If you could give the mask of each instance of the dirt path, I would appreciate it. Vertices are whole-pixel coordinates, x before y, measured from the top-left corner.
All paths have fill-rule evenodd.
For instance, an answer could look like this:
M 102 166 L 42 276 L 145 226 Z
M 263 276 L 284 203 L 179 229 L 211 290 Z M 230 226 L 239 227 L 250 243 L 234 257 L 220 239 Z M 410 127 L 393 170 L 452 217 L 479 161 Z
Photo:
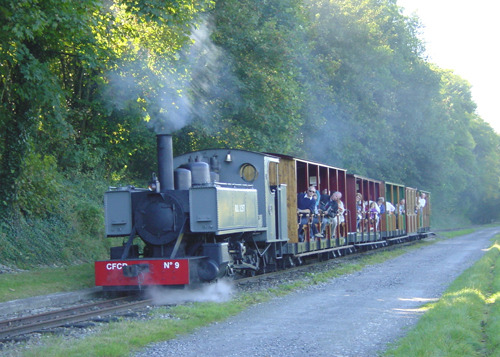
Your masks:
M 288 356 L 375 356 L 389 344 L 404 336 L 408 328 L 414 325 L 422 313 L 417 309 L 427 302 L 439 298 L 450 283 L 484 254 L 484 249 L 490 246 L 490 238 L 500 231 L 500 227 L 482 230 L 470 235 L 440 241 L 430 246 L 424 247 L 378 265 L 368 267 L 360 272 L 335 279 L 327 283 L 312 287 L 250 308 L 224 322 L 202 328 L 192 334 L 170 341 L 153 345 L 141 351 L 137 356 Z

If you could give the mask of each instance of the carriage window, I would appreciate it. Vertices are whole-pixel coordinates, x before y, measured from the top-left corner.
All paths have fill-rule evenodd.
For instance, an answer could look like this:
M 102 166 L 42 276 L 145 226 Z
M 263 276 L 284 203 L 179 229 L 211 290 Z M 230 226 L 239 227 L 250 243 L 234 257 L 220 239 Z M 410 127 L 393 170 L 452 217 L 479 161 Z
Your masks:
M 252 164 L 246 163 L 240 167 L 240 175 L 243 180 L 247 182 L 252 182 L 256 180 L 258 175 L 258 171 L 257 170 Z

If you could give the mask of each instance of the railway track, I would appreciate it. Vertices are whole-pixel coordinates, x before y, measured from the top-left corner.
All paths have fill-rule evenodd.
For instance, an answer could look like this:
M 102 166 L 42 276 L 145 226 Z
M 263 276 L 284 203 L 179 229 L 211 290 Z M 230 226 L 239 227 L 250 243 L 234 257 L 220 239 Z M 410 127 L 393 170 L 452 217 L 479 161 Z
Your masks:
M 99 316 L 104 316 L 118 313 L 147 306 L 153 302 L 150 299 L 146 300 L 133 300 L 129 297 L 118 298 L 66 308 L 44 313 L 16 318 L 0 321 L 0 342 L 4 342 L 12 339 L 18 336 L 25 335 L 30 333 L 73 324 L 79 322 L 86 321 Z

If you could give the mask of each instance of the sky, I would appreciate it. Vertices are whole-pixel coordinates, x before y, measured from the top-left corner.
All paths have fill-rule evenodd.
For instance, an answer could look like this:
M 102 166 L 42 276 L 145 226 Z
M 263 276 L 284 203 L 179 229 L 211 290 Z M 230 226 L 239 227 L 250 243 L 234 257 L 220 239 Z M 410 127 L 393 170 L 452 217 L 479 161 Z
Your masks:
M 499 44 L 500 24 L 498 17 L 500 10 L 500 0 L 397 0 L 398 5 L 404 8 L 404 15 L 417 14 L 423 26 L 420 37 L 426 45 L 426 53 L 428 60 L 443 69 L 453 70 L 455 74 L 466 80 L 470 83 L 473 100 L 477 105 L 477 113 L 483 120 L 491 125 L 498 135 L 500 132 L 500 69 L 500 48 Z

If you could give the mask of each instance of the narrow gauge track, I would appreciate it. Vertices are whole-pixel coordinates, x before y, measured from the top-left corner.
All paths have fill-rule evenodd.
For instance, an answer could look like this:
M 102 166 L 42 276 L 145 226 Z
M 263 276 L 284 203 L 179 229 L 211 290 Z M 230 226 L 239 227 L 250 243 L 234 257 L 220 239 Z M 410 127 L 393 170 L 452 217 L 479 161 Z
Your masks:
M 39 314 L 27 316 L 0 321 L 0 342 L 4 342 L 12 339 L 17 336 L 23 335 L 34 332 L 67 325 L 73 323 L 85 321 L 97 316 L 107 315 L 138 308 L 146 306 L 152 303 L 152 300 L 133 300 L 129 297 L 122 297 L 114 299 L 86 304 Z

